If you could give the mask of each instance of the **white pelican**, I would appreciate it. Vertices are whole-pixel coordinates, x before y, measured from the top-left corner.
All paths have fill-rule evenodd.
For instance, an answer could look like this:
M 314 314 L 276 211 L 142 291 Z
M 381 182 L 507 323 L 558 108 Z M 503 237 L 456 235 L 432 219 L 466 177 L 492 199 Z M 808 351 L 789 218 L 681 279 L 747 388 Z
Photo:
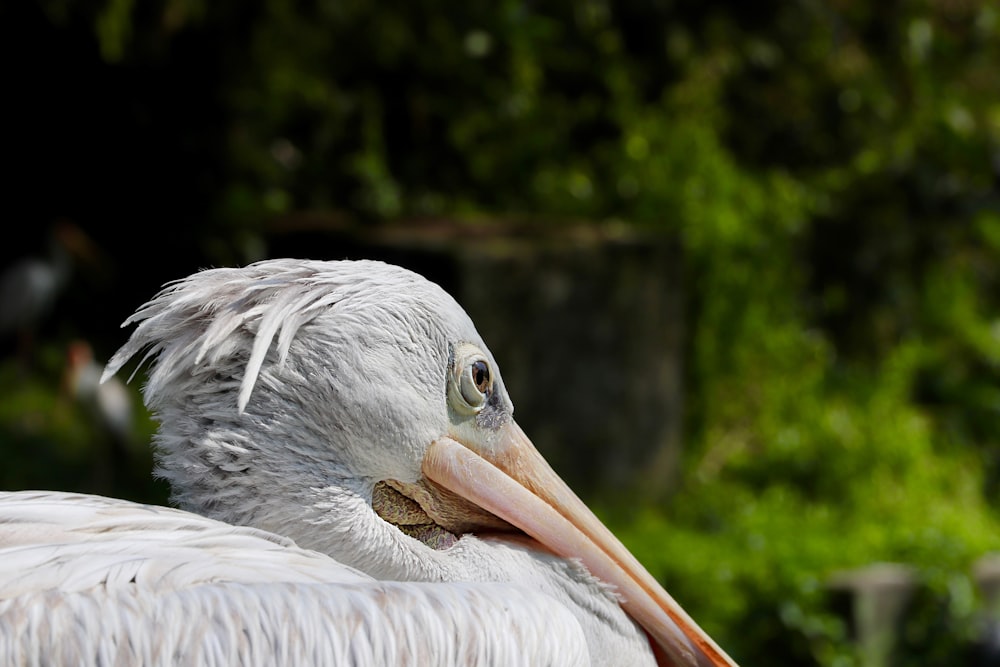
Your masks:
M 136 434 L 132 396 L 123 382 L 112 376 L 102 381 L 103 366 L 95 360 L 92 346 L 86 341 L 77 339 L 69 342 L 66 352 L 66 367 L 64 375 L 64 383 L 69 394 L 83 406 L 97 423 L 118 443 L 129 444 L 138 439 Z
M 734 665 L 728 657 L 684 612 L 545 463 L 512 418 L 513 408 L 495 361 L 466 314 L 442 289 L 408 270 L 372 261 L 321 262 L 283 259 L 259 262 L 243 268 L 206 270 L 169 285 L 126 322 L 139 324 L 104 372 L 108 378 L 144 349 L 151 366 L 144 399 L 157 418 L 158 473 L 169 481 L 179 511 L 90 496 L 45 492 L 0 494 L 0 664 L 93 663 L 97 664 L 610 665 Z
M 66 219 L 60 219 L 52 225 L 48 233 L 47 250 L 45 255 L 27 255 L 7 266 L 0 273 L 0 335 L 18 335 L 19 353 L 25 356 L 30 350 L 36 329 L 55 307 L 59 297 L 73 276 L 74 270 L 83 265 L 94 267 L 100 260 L 101 252 L 96 243 L 76 224 Z

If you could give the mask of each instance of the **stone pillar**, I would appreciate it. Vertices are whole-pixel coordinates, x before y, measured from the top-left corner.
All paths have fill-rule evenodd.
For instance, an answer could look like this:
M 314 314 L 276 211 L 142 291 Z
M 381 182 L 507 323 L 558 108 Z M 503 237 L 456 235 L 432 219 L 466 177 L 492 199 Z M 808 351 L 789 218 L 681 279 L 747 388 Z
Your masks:
M 645 239 L 612 240 L 601 238 L 576 243 L 532 242 L 517 248 L 463 250 L 457 257 L 460 266 L 457 293 L 497 357 L 514 401 L 517 418 L 547 457 L 575 488 L 626 497 L 634 495 L 649 499 L 666 497 L 674 479 L 681 446 L 683 303 L 677 252 L 666 243 L 659 244 Z
M 1000 554 L 991 554 L 981 558 L 974 563 L 972 573 L 980 594 L 982 604 L 978 638 L 973 648 L 972 665 L 1000 665 Z
M 830 580 L 830 588 L 840 600 L 835 606 L 846 616 L 857 648 L 861 667 L 890 667 L 905 612 L 916 588 L 916 577 L 912 568 L 902 564 L 880 563 L 837 574 Z

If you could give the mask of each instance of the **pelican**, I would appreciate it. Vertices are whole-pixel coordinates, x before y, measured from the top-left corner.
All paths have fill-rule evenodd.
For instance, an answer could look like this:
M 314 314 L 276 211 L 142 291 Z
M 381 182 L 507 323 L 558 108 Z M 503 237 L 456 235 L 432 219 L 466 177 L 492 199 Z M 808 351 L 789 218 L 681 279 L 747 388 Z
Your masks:
M 0 273 L 0 335 L 13 335 L 17 337 L 18 351 L 22 361 L 26 362 L 28 354 L 33 351 L 34 337 L 43 320 L 55 307 L 62 293 L 77 270 L 83 267 L 94 267 L 99 264 L 101 255 L 100 247 L 78 226 L 68 219 L 60 219 L 51 226 L 48 233 L 47 251 L 44 256 L 27 255 L 7 266 Z
M 734 664 L 554 473 L 518 426 L 497 364 L 466 313 L 444 290 L 411 271 L 378 262 L 275 259 L 236 268 L 208 269 L 168 285 L 124 323 L 137 326 L 103 372 L 108 379 L 136 356 L 150 365 L 143 398 L 160 425 L 154 441 L 159 475 L 169 481 L 176 510 L 93 496 L 43 491 L 0 494 L 0 664 L 94 663 L 99 664 L 514 665 L 668 665 L 705 667 Z
M 66 352 L 66 369 L 64 375 L 64 384 L 70 396 L 84 406 L 93 418 L 116 442 L 124 445 L 130 444 L 136 439 L 132 396 L 123 382 L 112 376 L 102 381 L 103 369 L 102 365 L 96 361 L 92 347 L 86 340 L 73 340 L 68 344 Z

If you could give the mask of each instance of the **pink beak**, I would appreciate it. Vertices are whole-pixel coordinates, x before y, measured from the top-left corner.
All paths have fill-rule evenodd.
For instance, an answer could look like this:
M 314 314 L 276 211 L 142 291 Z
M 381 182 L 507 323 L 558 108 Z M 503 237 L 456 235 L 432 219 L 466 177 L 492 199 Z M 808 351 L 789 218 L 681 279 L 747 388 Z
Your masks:
M 608 529 L 598 519 L 549 466 L 517 424 L 511 421 L 491 444 L 489 452 L 478 452 L 450 437 L 443 437 L 431 444 L 423 460 L 423 473 L 427 478 L 502 518 L 562 557 L 580 559 L 595 576 L 617 588 L 623 607 L 646 631 L 653 640 L 659 663 L 685 667 L 736 667 L 736 663 L 701 629 Z

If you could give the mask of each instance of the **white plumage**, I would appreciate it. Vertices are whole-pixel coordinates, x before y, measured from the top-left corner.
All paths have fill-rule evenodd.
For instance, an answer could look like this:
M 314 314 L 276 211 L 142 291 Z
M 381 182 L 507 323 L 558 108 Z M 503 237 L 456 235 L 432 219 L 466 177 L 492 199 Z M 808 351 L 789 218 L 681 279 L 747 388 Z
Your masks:
M 438 584 L 381 582 L 318 553 L 299 548 L 289 539 L 252 528 L 235 527 L 185 512 L 84 495 L 0 492 L 4 521 L 0 529 L 0 664 L 257 665 L 404 665 L 408 664 L 581 665 L 589 661 L 583 631 L 563 604 L 524 587 L 489 583 Z M 432 608 L 433 615 L 416 612 Z
M 169 286 L 127 321 L 139 325 L 108 366 L 106 378 L 144 349 L 152 368 L 143 395 L 161 425 L 155 440 L 159 473 L 171 483 L 173 499 L 184 511 L 56 492 L 0 494 L 0 664 L 89 663 L 93 664 L 652 665 L 655 656 L 638 619 L 654 639 L 662 656 L 682 665 L 732 664 L 547 468 L 512 419 L 513 409 L 494 360 L 464 311 L 441 289 L 409 271 L 380 263 L 271 260 L 243 268 L 206 270 Z

